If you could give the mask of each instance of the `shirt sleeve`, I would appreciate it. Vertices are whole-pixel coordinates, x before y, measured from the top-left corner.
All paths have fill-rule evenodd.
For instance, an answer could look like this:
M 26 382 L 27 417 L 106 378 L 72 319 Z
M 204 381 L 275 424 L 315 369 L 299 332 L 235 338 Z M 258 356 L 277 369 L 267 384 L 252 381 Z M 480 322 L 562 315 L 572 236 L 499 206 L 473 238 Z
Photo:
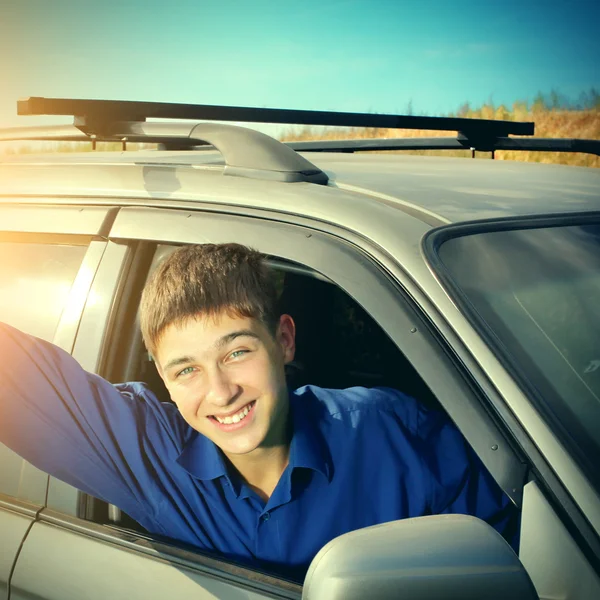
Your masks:
M 143 384 L 127 384 L 115 386 L 95 375 L 88 373 L 68 354 L 56 346 L 0 323 L 0 441 L 40 469 L 98 498 L 117 505 L 143 524 L 156 509 L 154 474 L 166 457 L 180 450 L 183 430 L 177 427 L 177 419 L 156 398 Z M 162 449 L 162 456 L 157 454 L 157 447 Z M 149 444 L 149 435 L 156 438 Z
M 516 551 L 518 546 L 519 513 L 517 508 L 498 485 L 456 427 L 444 413 L 428 410 L 423 407 L 417 407 L 417 430 L 426 477 L 430 483 L 430 509 L 432 514 L 464 514 L 477 517 L 485 521 L 501 533 Z

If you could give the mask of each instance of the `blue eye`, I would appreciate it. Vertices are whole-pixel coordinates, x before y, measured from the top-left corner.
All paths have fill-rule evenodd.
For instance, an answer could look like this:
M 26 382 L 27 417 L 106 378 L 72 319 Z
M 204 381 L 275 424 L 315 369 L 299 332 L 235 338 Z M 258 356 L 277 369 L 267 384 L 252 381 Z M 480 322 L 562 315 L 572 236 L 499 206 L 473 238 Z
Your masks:
M 246 354 L 249 352 L 247 350 L 237 350 L 233 352 L 232 352 L 230 356 L 233 358 L 237 358 Z
M 179 377 L 183 375 L 186 375 L 193 371 L 193 367 L 188 367 L 184 369 L 177 374 L 177 377 Z

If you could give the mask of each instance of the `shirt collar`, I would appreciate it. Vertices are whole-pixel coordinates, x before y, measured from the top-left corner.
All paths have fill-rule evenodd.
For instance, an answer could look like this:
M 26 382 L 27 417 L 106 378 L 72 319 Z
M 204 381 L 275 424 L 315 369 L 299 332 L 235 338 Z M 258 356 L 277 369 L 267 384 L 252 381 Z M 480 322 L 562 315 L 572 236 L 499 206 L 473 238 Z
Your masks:
M 322 473 L 329 481 L 331 471 L 329 458 L 324 441 L 318 428 L 309 415 L 306 406 L 302 406 L 307 400 L 306 396 L 298 397 L 295 393 L 290 393 L 290 405 L 293 428 L 293 433 L 290 448 L 289 470 L 296 468 L 306 468 Z M 181 466 L 193 476 L 201 480 L 212 480 L 225 476 L 230 484 L 226 462 L 219 448 L 208 438 L 197 432 L 186 444 L 176 460 Z

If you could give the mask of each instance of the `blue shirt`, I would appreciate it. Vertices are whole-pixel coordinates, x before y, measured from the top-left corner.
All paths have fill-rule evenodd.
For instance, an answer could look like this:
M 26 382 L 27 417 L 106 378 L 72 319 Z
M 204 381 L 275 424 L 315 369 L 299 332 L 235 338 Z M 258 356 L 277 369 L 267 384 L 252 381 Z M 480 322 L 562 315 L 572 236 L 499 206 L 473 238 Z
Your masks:
M 46 472 L 122 509 L 150 531 L 300 581 L 318 550 L 330 540 L 346 532 L 387 521 L 438 513 L 472 514 L 486 520 L 511 541 L 516 532 L 517 512 L 443 413 L 429 411 L 401 392 L 386 388 L 334 390 L 305 386 L 290 394 L 293 433 L 288 466 L 266 504 L 238 477 L 217 447 L 210 440 L 189 427 L 173 404 L 160 403 L 150 389 L 140 382 L 115 385 L 83 370 L 70 355 L 51 345 L 0 323 L 0 441 Z

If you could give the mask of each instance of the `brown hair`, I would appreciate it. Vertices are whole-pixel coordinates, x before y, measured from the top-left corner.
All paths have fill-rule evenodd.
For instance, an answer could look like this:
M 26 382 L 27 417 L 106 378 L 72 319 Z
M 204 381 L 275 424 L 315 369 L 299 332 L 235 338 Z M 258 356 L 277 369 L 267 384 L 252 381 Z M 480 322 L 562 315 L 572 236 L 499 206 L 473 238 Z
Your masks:
M 155 355 L 157 345 L 165 328 L 174 323 L 179 323 L 199 315 L 213 317 L 225 310 L 229 315 L 259 319 L 273 334 L 278 320 L 275 282 L 272 270 L 265 264 L 265 255 L 237 243 L 192 245 L 181 247 L 166 258 L 152 274 L 143 291 L 140 310 L 140 323 L 144 342 L 150 354 Z

